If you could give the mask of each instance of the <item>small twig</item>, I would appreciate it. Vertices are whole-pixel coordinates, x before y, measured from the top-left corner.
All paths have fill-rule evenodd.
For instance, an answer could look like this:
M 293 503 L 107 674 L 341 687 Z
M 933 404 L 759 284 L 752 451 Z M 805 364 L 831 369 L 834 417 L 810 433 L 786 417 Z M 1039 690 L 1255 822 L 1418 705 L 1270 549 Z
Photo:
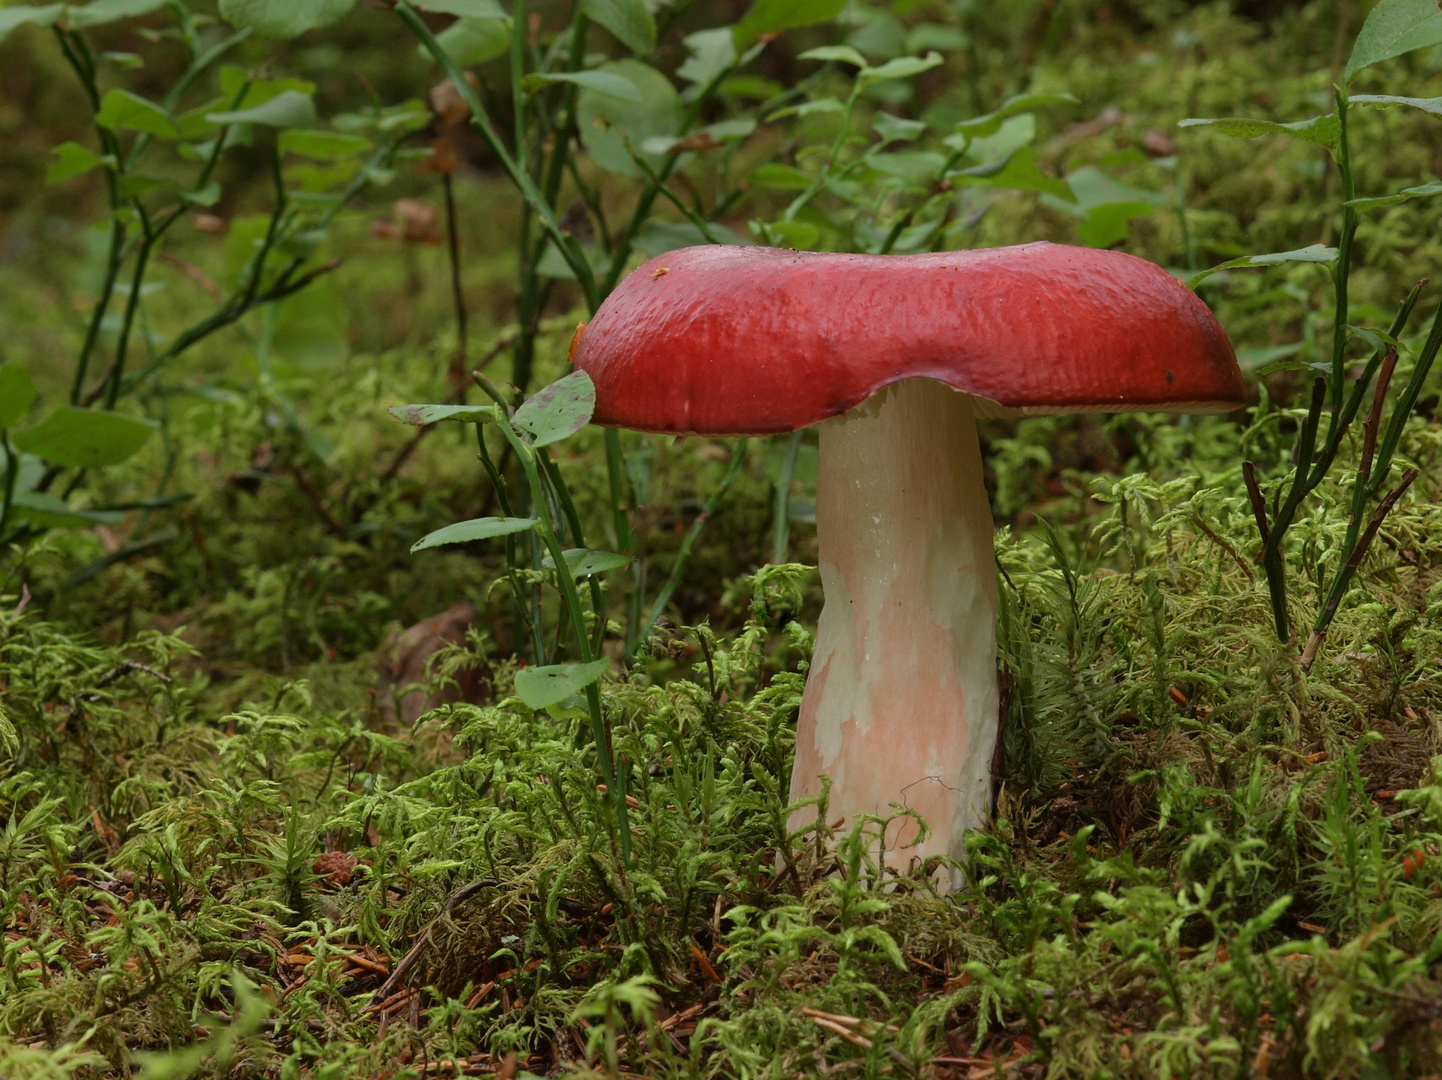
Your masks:
M 1397 348 L 1393 347 L 1388 349 L 1377 378 L 1372 403 L 1364 423 L 1364 444 L 1359 469 L 1359 477 L 1363 484 L 1370 477 L 1386 394 L 1398 359 Z
M 1251 581 L 1255 581 L 1255 574 L 1245 561 L 1238 553 L 1235 548 L 1203 522 L 1199 515 L 1193 514 L 1193 520 L 1206 536 L 1225 551 L 1238 565 Z M 1265 514 L 1264 508 L 1258 509 L 1257 502 L 1253 500 L 1254 509 L 1260 513 L 1259 524 L 1265 528 L 1264 521 Z
M 468 313 L 464 297 L 460 258 L 458 226 L 453 188 L 453 177 L 451 171 L 443 172 L 443 185 L 447 224 L 448 246 L 452 290 L 458 336 L 458 350 L 451 366 L 451 377 L 461 387 L 465 386 L 464 379 L 468 350 Z
M 306 497 L 323 521 L 328 531 L 335 535 L 344 535 L 346 528 L 331 513 L 324 503 L 321 493 L 317 490 L 303 470 L 298 464 L 293 464 L 290 470 L 299 489 Z
M 221 288 L 204 270 L 189 262 L 167 252 L 157 252 L 155 258 L 159 261 L 175 267 L 199 286 L 218 302 L 225 302 L 225 293 Z
M 376 993 L 376 997 L 383 999 L 401 983 L 429 945 L 436 920 L 433 920 L 417 938 L 412 947 L 396 965 L 388 980 Z M 459 905 L 481 890 L 498 885 L 499 881 L 495 878 L 487 877 L 471 883 L 455 891 L 445 902 L 437 919 L 449 914 Z
M 28 588 L 28 583 L 22 583 L 22 594 L 20 599 L 12 613 L 12 619 L 17 618 L 22 614 L 33 598 L 33 595 Z
M 172 682 L 171 678 L 165 674 L 149 666 L 136 662 L 127 660 L 122 662 L 94 684 L 99 688 L 108 686 L 129 671 L 139 671 L 150 675 L 168 684 Z
M 812 1022 L 817 1025 L 840 1036 L 860 1048 L 866 1050 L 871 1050 L 875 1044 L 871 1040 L 854 1032 L 842 1024 L 831 1020 L 823 1016 L 811 1015 Z

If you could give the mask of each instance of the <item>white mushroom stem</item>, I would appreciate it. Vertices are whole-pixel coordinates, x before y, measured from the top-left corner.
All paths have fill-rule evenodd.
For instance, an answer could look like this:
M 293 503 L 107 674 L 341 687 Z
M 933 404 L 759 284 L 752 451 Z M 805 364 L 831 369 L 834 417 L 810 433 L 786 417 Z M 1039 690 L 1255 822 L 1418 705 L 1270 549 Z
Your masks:
M 832 779 L 828 816 L 850 830 L 861 815 L 892 816 L 894 803 L 918 812 L 932 832 L 917 844 L 917 825 L 906 817 L 892 823 L 880 844 L 886 864 L 905 870 L 936 854 L 963 859 L 963 832 L 982 823 L 990 808 L 990 767 L 997 737 L 998 703 L 995 652 L 996 584 L 992 525 L 971 398 L 935 380 L 915 379 L 895 384 L 820 428 L 817 516 L 820 572 L 826 599 L 799 718 L 791 800 L 819 794 L 822 774 Z M 790 827 L 800 829 L 816 820 L 814 809 L 798 810 Z M 942 887 L 959 888 L 957 874 L 940 873 Z

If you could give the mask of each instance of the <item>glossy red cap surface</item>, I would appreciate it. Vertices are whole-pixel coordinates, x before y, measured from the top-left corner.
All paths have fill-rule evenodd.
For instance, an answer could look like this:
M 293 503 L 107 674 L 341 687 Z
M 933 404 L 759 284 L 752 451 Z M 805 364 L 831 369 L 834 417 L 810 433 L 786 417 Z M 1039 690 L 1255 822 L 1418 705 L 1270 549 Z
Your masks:
M 982 398 L 979 415 L 1022 415 L 1090 411 L 1226 412 L 1243 406 L 1244 386 L 1232 347 L 1210 310 L 1197 296 L 1156 264 L 1119 252 L 1038 243 L 1008 248 L 903 256 L 806 253 L 760 247 L 712 246 L 671 250 L 632 272 L 603 304 L 573 345 L 574 366 L 591 374 L 598 395 L 594 422 L 648 431 L 721 435 L 764 434 L 794 430 L 843 413 L 898 379 L 930 377 Z

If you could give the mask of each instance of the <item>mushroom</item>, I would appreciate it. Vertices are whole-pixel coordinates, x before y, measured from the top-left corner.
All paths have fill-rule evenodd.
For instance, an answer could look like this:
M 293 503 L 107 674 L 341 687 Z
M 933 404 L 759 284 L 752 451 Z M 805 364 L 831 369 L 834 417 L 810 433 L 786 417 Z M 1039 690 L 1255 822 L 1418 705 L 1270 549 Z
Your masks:
M 572 359 L 596 384 L 595 422 L 654 432 L 732 436 L 780 433 L 819 423 L 818 549 L 825 600 L 800 713 L 791 788 L 792 802 L 820 793 L 822 776 L 830 777 L 829 816 L 855 824 L 861 815 L 892 816 L 894 804 L 915 811 L 930 828 L 923 840 L 911 815 L 897 816 L 880 841 L 883 858 L 916 867 L 935 855 L 964 859 L 963 832 L 983 823 L 991 808 L 991 764 L 998 732 L 993 526 L 976 429 L 976 419 L 1096 411 L 1228 412 L 1243 405 L 1244 386 L 1232 348 L 1206 304 L 1161 267 L 1124 253 L 1039 243 L 1007 248 L 901 256 L 805 253 L 754 247 L 697 247 L 668 252 L 635 270 L 576 333 Z M 958 877 L 931 864 L 943 887 L 959 887 Z

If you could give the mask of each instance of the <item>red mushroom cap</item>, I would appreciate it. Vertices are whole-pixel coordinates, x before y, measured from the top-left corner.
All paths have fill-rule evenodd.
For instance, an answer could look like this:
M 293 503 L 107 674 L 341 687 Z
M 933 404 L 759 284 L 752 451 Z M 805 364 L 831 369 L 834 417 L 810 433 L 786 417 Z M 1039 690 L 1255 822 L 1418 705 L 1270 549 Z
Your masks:
M 1244 386 L 1231 345 L 1209 309 L 1197 296 L 1156 264 L 1119 252 L 1037 243 L 1009 248 L 901 256 L 806 253 L 759 247 L 711 246 L 672 250 L 637 269 L 607 298 L 572 349 L 576 368 L 590 373 L 597 390 L 596 423 L 650 431 L 720 435 L 769 434 L 804 427 L 850 410 L 895 380 L 930 377 L 994 403 L 982 415 L 1020 415 L 1092 411 L 1227 412 L 1243 405 Z

